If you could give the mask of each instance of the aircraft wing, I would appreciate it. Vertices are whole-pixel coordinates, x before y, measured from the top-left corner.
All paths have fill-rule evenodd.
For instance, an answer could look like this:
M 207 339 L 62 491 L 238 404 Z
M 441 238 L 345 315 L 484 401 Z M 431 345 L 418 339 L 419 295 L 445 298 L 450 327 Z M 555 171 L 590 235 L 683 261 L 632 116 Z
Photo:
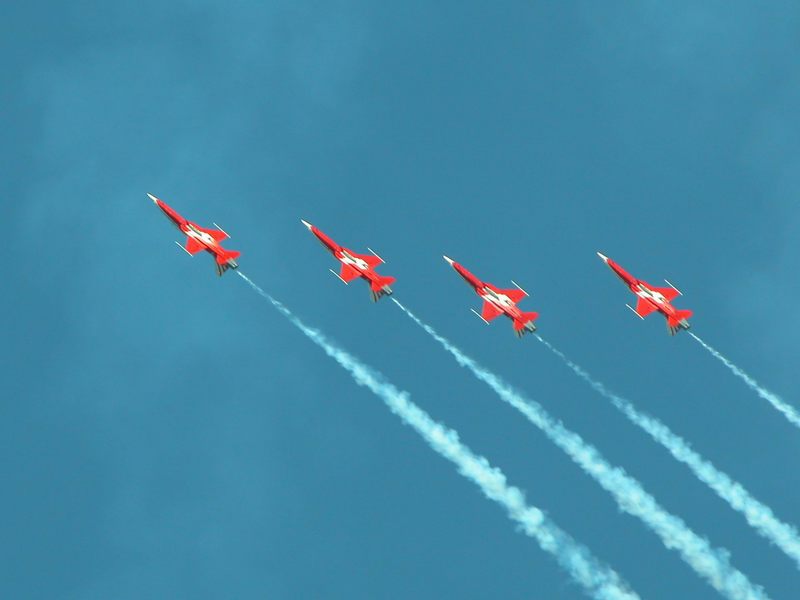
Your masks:
M 653 288 L 653 290 L 660 293 L 670 302 L 680 295 L 678 291 L 670 287 L 664 288 Z
M 643 318 L 656 311 L 657 309 L 653 304 L 642 298 L 638 298 L 638 301 L 636 306 L 635 311 L 639 316 Z
M 188 237 L 186 244 L 184 248 L 189 254 L 194 255 L 204 250 L 206 247 L 193 237 Z
M 229 237 L 225 232 L 218 229 L 209 229 L 197 227 L 202 231 L 212 236 L 217 242 L 221 242 Z
M 481 316 L 484 320 L 488 322 L 494 319 L 502 314 L 501 310 L 491 303 L 487 301 L 484 301 Z
M 497 293 L 506 295 L 514 304 L 520 303 L 519 302 L 528 295 L 523 291 L 515 288 L 513 289 L 500 289 L 496 290 Z
M 349 283 L 351 281 L 360 277 L 360 273 L 354 268 L 349 265 L 343 263 L 340 272 L 339 276 L 345 283 Z
M 354 257 L 362 260 L 366 262 L 368 266 L 372 269 L 383 263 L 383 260 L 376 256 L 371 254 L 363 255 L 359 254 L 351 253 Z

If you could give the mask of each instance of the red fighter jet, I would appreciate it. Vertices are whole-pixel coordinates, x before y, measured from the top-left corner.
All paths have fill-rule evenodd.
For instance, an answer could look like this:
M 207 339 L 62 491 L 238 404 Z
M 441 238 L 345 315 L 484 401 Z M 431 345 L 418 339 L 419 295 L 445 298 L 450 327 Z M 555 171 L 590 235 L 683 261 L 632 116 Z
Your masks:
M 234 260 L 240 256 L 239 252 L 226 250 L 220 246 L 220 242 L 230 237 L 227 233 L 222 230 L 218 225 L 214 224 L 217 229 L 206 229 L 184 218 L 164 202 L 148 193 L 148 196 L 187 237 L 186 245 L 182 246 L 179 242 L 175 243 L 189 254 L 194 255 L 204 250 L 215 256 L 217 271 L 220 276 L 228 269 L 237 269 L 239 264 Z
M 668 330 L 671 335 L 675 335 L 680 329 L 690 329 L 689 319 L 693 314 L 691 310 L 678 310 L 670 303 L 678 296 L 683 294 L 668 281 L 664 281 L 671 287 L 663 288 L 655 287 L 641 280 L 636 279 L 611 259 L 598 252 L 598 256 L 628 285 L 630 289 L 638 297 L 636 308 L 626 305 L 642 319 L 654 312 L 658 311 L 666 317 Z
M 481 314 L 471 308 L 474 313 L 487 323 L 499 316 L 504 314 L 512 320 L 515 333 L 520 339 L 525 333 L 536 332 L 536 327 L 533 322 L 539 315 L 535 312 L 523 312 L 516 306 L 522 299 L 528 295 L 519 285 L 512 281 L 516 289 L 500 289 L 489 283 L 483 282 L 461 265 L 445 255 L 443 258 L 457 271 L 484 301 Z
M 373 302 L 377 302 L 382 296 L 393 294 L 390 286 L 397 280 L 393 277 L 381 276 L 375 272 L 375 268 L 385 262 L 375 252 L 368 248 L 371 255 L 359 255 L 350 250 L 339 245 L 315 226 L 301 219 L 302 223 L 314 234 L 327 250 L 331 252 L 336 259 L 341 262 L 341 268 L 338 275 L 333 269 L 329 270 L 346 284 L 355 279 L 362 278 L 369 283 Z

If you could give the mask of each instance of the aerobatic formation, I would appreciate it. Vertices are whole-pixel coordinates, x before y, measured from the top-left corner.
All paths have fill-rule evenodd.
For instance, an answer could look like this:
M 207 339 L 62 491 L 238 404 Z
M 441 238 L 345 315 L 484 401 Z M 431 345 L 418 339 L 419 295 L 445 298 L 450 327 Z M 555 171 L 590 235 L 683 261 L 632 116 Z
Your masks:
M 460 264 L 447 256 L 442 256 L 484 301 L 481 312 L 470 309 L 482 320 L 488 324 L 498 316 L 504 315 L 512 321 L 514 333 L 519 337 L 536 331 L 535 321 L 540 315 L 536 312 L 524 312 L 516 305 L 529 294 L 512 279 L 513 289 L 502 289 L 480 279 Z M 369 284 L 372 301 L 377 302 L 381 297 L 391 295 L 396 278 L 378 274 L 375 269 L 385 261 L 369 247 L 370 254 L 360 254 L 340 245 L 314 225 L 301 218 L 301 222 L 340 263 L 340 272 L 328 269 L 346 285 L 356 279 L 363 279 Z M 653 312 L 660 312 L 666 317 L 668 330 L 673 335 L 681 329 L 690 329 L 688 318 L 692 316 L 692 310 L 677 310 L 670 302 L 682 293 L 668 282 L 669 288 L 658 288 L 635 278 L 610 258 L 598 252 L 598 256 L 624 281 L 638 298 L 636 308 L 626 305 L 642 319 Z M 215 223 L 216 229 L 206 229 L 184 218 L 162 200 L 148 193 L 150 198 L 187 237 L 186 245 L 176 244 L 188 253 L 194 255 L 204 250 L 214 255 L 219 276 L 229 269 L 238 269 L 237 259 L 241 252 L 226 250 L 219 244 L 230 236 Z
M 620 575 L 553 523 L 538 509 L 526 504 L 522 491 L 507 483 L 503 473 L 459 441 L 458 433 L 435 421 L 379 373 L 301 321 L 298 317 L 238 269 L 236 273 L 306 336 L 351 375 L 354 381 L 378 396 L 397 417 L 413 428 L 434 451 L 452 462 L 463 476 L 477 484 L 486 497 L 499 504 L 527 535 L 532 536 L 586 594 L 599 600 L 632 600 L 640 597 Z M 599 451 L 489 370 L 478 364 L 393 297 L 393 302 L 442 346 L 457 362 L 490 387 L 504 401 L 519 412 L 614 499 L 624 512 L 637 518 L 671 550 L 678 552 L 686 564 L 720 595 L 731 600 L 759 600 L 768 598 L 767 592 L 732 564 L 728 550 L 711 546 L 708 541 L 693 531 L 679 516 L 668 513 L 638 481 L 604 459 Z M 503 289 L 482 280 L 451 258 L 443 257 L 483 301 L 481 312 L 470 309 L 487 324 L 501 315 L 508 317 L 518 338 L 530 332 L 580 378 L 673 456 L 732 509 L 742 514 L 753 530 L 785 554 L 800 570 L 800 535 L 794 525 L 780 520 L 772 509 L 715 466 L 654 417 L 642 413 L 629 401 L 615 394 L 536 332 L 537 312 L 524 312 L 518 305 L 529 294 L 512 280 L 513 288 Z M 613 260 L 598 251 L 598 255 L 638 298 L 635 306 L 627 306 L 641 319 L 657 311 L 664 316 L 670 335 L 689 328 L 692 311 L 678 308 L 671 303 L 682 293 L 665 279 L 668 287 L 655 287 L 631 275 Z M 340 245 L 314 225 L 300 220 L 340 264 L 339 271 L 329 270 L 346 284 L 358 278 L 367 281 L 373 302 L 391 294 L 396 278 L 378 274 L 375 269 L 385 261 L 368 247 L 369 254 L 360 254 Z M 186 219 L 160 199 L 147 195 L 186 237 L 185 245 L 175 242 L 191 256 L 205 250 L 214 257 L 218 275 L 238 267 L 239 252 L 225 249 L 220 244 L 229 237 L 218 225 L 208 230 Z M 793 407 L 755 381 L 731 361 L 690 331 L 690 336 L 794 424 L 800 426 L 800 417 Z

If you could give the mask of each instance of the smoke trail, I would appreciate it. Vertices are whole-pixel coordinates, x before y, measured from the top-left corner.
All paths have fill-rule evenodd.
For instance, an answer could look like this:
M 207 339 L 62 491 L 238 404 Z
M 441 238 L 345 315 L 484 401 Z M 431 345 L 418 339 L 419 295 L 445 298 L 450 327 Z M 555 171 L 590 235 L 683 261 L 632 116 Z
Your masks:
M 749 387 L 754 391 L 762 398 L 766 400 L 776 409 L 780 412 L 795 426 L 800 427 L 800 417 L 794 407 L 788 404 L 775 394 L 766 389 L 759 384 L 750 376 L 715 349 L 709 345 L 691 331 L 687 333 L 692 337 L 713 356 L 718 359 L 726 366 Z
M 674 433 L 664 424 L 655 418 L 637 411 L 630 402 L 607 389 L 604 384 L 592 378 L 588 373 L 540 336 L 536 335 L 537 339 L 564 362 L 570 369 L 601 395 L 607 399 L 632 422 L 650 435 L 654 440 L 665 448 L 679 461 L 687 465 L 697 478 L 708 486 L 735 510 L 743 514 L 749 524 L 761 535 L 778 547 L 800 567 L 800 535 L 795 527 L 779 520 L 769 508 L 754 497 L 740 484 L 699 455 L 686 441 Z
M 264 291 L 241 272 L 236 272 L 260 295 L 267 300 L 307 337 L 351 374 L 356 383 L 367 388 L 383 400 L 390 410 L 421 435 L 433 450 L 456 465 L 463 476 L 477 484 L 485 496 L 504 507 L 509 517 L 516 522 L 527 535 L 536 539 L 542 549 L 554 556 L 561 567 L 593 597 L 599 600 L 638 600 L 639 596 L 609 567 L 603 564 L 589 551 L 551 521 L 540 509 L 526 504 L 523 492 L 507 483 L 505 475 L 481 456 L 475 454 L 459 440 L 457 433 L 437 422 L 410 400 L 407 393 L 399 390 L 385 380 L 383 376 L 328 340 L 317 330 L 307 326 L 287 308 Z
M 556 421 L 539 405 L 526 399 L 498 377 L 479 365 L 393 298 L 394 302 L 413 320 L 452 354 L 460 365 L 466 367 L 479 379 L 491 387 L 502 399 L 522 413 L 589 475 L 614 497 L 619 507 L 624 511 L 639 518 L 660 537 L 667 548 L 678 550 L 685 562 L 689 565 L 716 590 L 728 598 L 738 600 L 767 598 L 765 591 L 750 582 L 746 576 L 730 564 L 727 551 L 712 548 L 707 541 L 696 534 L 679 518 L 667 512 L 656 501 L 640 484 L 621 469 L 610 465 L 594 447 Z

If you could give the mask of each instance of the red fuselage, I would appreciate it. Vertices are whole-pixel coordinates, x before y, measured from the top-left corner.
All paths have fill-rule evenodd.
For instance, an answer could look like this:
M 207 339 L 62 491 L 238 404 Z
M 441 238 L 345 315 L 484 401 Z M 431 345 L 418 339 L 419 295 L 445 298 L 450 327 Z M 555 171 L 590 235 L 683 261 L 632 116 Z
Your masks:
M 238 266 L 235 260 L 239 256 L 238 252 L 227 250 L 221 246 L 221 241 L 227 238 L 227 234 L 219 230 L 206 229 L 185 218 L 163 201 L 149 194 L 148 195 L 151 199 L 180 231 L 187 236 L 186 246 L 182 246 L 188 253 L 193 255 L 200 251 L 205 251 L 213 255 L 218 266 L 218 271 L 220 275 L 228 268 L 237 268 Z
M 607 262 L 608 266 L 620 277 L 634 294 L 651 304 L 656 310 L 668 317 L 675 315 L 677 310 L 666 297 L 655 290 L 655 287 L 643 281 L 635 278 L 616 262 L 609 258 Z
M 340 245 L 315 226 L 301 219 L 301 222 L 311 231 L 324 247 L 340 262 L 341 266 L 338 276 L 345 284 L 356 278 L 363 279 L 369 283 L 373 301 L 377 301 L 382 295 L 392 295 L 391 284 L 395 283 L 395 278 L 383 276 L 377 273 L 374 269 L 384 261 L 373 253 L 372 255 L 361 255 Z
M 672 300 L 680 294 L 674 287 L 660 288 L 638 279 L 633 276 L 613 260 L 598 252 L 600 257 L 622 280 L 637 297 L 637 305 L 633 310 L 642 318 L 653 312 L 658 312 L 665 316 L 671 333 L 675 333 L 680 328 L 689 329 L 688 318 L 692 315 L 691 311 L 678 309 L 672 305 Z
M 360 277 L 371 283 L 376 282 L 380 277 L 366 261 L 358 257 L 356 253 L 339 245 L 327 235 L 316 227 L 312 225 L 310 230 L 338 261 L 344 265 L 348 265 L 358 271 Z
M 504 315 L 512 321 L 514 330 L 517 336 L 521 337 L 526 333 L 536 332 L 536 327 L 533 322 L 539 317 L 538 313 L 532 312 L 523 312 L 517 305 L 528 294 L 518 286 L 513 289 L 500 289 L 490 283 L 481 280 L 464 267 L 445 255 L 444 258 L 473 289 L 478 296 L 483 300 L 482 312 L 473 311 L 487 323 L 500 315 Z
M 172 208 L 163 201 L 155 198 L 155 202 L 166 215 L 176 226 L 181 231 L 188 237 L 196 240 L 203 245 L 205 250 L 212 254 L 217 255 L 224 251 L 221 247 L 218 241 L 208 234 L 198 225 L 184 218 Z
M 483 300 L 497 307 L 501 312 L 514 321 L 522 319 L 522 312 L 511 299 L 508 298 L 501 290 L 490 283 L 484 282 L 459 263 L 453 261 L 452 266 Z

